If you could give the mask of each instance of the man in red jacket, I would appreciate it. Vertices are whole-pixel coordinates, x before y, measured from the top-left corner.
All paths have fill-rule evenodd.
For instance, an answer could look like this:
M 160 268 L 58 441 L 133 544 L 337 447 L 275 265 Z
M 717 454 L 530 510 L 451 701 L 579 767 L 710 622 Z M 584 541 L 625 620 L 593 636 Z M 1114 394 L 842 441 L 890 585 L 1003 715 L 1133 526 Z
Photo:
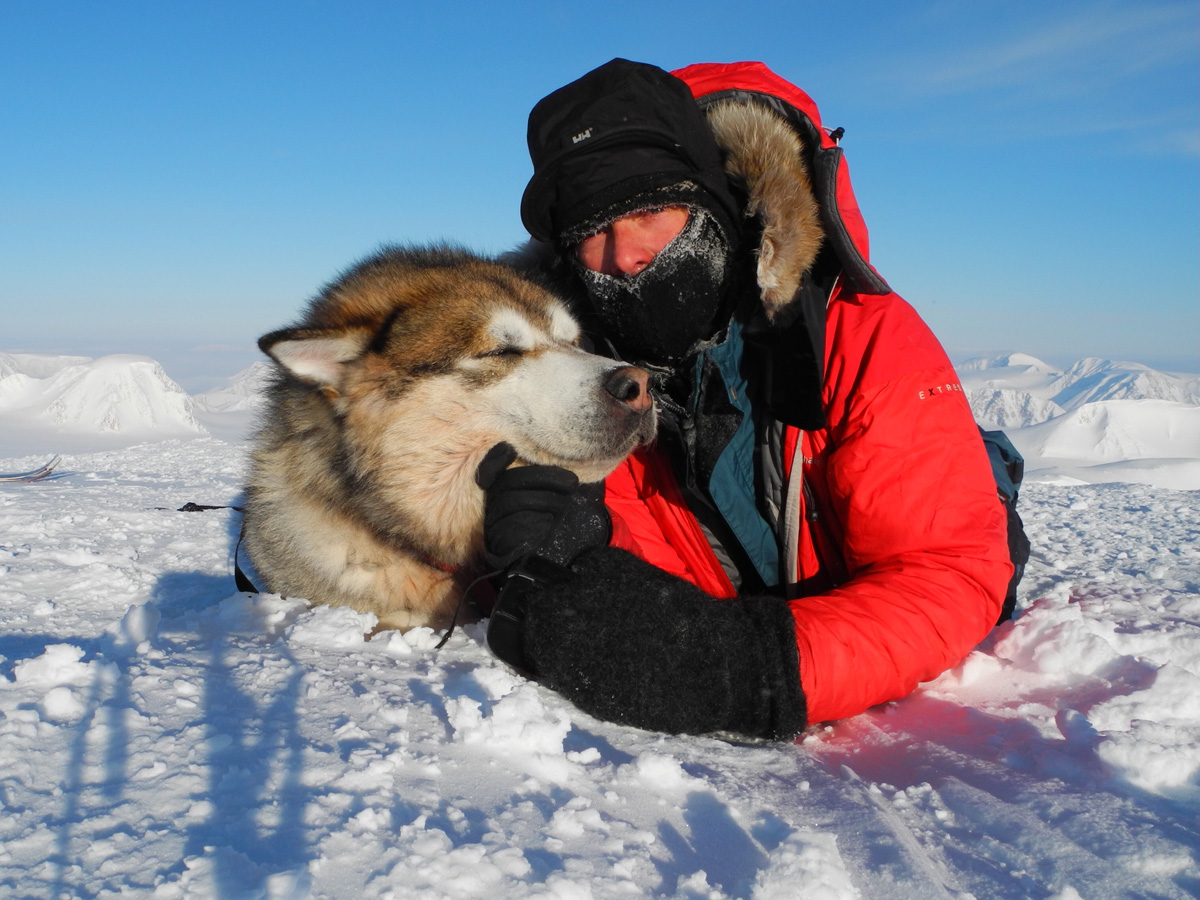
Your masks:
M 852 715 L 905 694 L 962 659 L 997 622 L 1013 568 L 1007 550 L 1005 515 L 978 431 L 952 365 L 926 325 L 869 264 L 867 236 L 835 132 L 826 132 L 811 98 L 758 63 L 692 66 L 675 73 L 617 58 L 548 96 L 530 114 L 528 143 L 535 170 L 522 201 L 522 218 L 534 239 L 523 260 L 571 297 L 597 346 L 648 370 L 660 418 L 659 439 L 638 451 L 596 490 L 562 470 L 537 466 L 506 468 L 513 455 L 502 444 L 479 469 L 487 495 L 485 546 L 491 561 L 507 572 L 488 631 L 491 649 L 601 718 L 676 733 L 729 732 L 784 740 L 814 722 Z

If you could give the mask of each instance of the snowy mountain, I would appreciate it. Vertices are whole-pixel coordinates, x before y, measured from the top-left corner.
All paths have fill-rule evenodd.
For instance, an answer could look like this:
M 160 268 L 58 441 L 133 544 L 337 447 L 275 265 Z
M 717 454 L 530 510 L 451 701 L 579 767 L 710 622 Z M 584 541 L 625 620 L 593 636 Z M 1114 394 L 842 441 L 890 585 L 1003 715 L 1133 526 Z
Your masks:
M 1009 429 L 1024 427 L 1044 422 L 1062 414 L 1066 411 L 1052 400 L 1041 398 L 1027 391 L 1011 388 L 975 388 L 966 390 L 975 419 L 990 428 Z
M 1064 373 L 1055 385 L 1054 402 L 1066 409 L 1074 409 L 1087 403 L 1109 400 L 1165 400 L 1200 405 L 1200 377 L 1173 375 L 1156 371 L 1140 364 L 1092 358 L 1086 358 L 1077 362 Z
M 965 387 L 970 386 L 990 387 L 1001 386 L 1027 390 L 1037 390 L 1049 385 L 1062 376 L 1062 371 L 1028 354 L 1014 353 L 993 358 L 977 358 L 955 366 Z
M 1009 436 L 1026 459 L 1028 479 L 1061 483 L 1114 481 L 1155 484 L 1189 490 L 1200 489 L 1200 406 L 1163 400 L 1108 400 L 1083 404 L 1069 413 L 1027 428 L 1008 430 Z
M 256 362 L 230 378 L 225 386 L 192 396 L 198 410 L 211 413 L 246 412 L 260 409 L 264 401 L 264 391 L 274 368 L 268 362 Z
M 990 359 L 973 359 L 956 367 L 976 420 L 985 427 L 1004 429 L 1026 459 L 1026 479 L 1059 482 L 1141 482 L 1182 489 L 1200 489 L 1200 376 L 1163 373 L 1136 363 L 1087 358 L 1062 371 L 1026 354 L 1013 354 Z
M 86 364 L 92 361 L 92 357 L 51 355 L 20 353 L 0 353 L 0 378 L 17 373 L 36 378 L 46 378 L 69 366 Z
M 157 439 L 200 436 L 208 433 L 196 419 L 193 401 L 165 372 L 159 363 L 148 357 L 123 354 L 105 356 L 97 359 L 6 354 L 3 360 L 8 373 L 0 377 L 0 410 L 11 436 L 39 432 L 63 438 L 67 445 L 79 446 L 78 437 L 95 438 L 107 446 Z
M 1101 481 L 1141 482 L 1180 489 L 1200 489 L 1200 444 L 1193 425 L 1200 405 L 1200 376 L 1163 373 L 1135 363 L 1085 358 L 1064 371 L 1026 354 L 1014 353 L 999 357 L 971 360 L 956 367 L 976 418 L 984 427 L 1004 429 L 1026 457 L 1027 479 L 1058 482 Z M 231 377 L 225 386 L 189 398 L 151 358 L 133 356 L 85 357 L 0 353 L 0 454 L 43 453 L 124 447 L 149 441 L 209 435 L 238 443 L 253 432 L 271 370 L 270 364 L 260 361 Z
M 212 436 L 231 441 L 242 441 L 252 433 L 265 400 L 264 391 L 273 371 L 271 364 L 264 362 L 256 362 L 230 378 L 225 386 L 193 396 L 198 418 Z
M 1045 420 L 1056 406 L 1061 411 L 1073 410 L 1087 403 L 1108 400 L 1166 400 L 1200 405 L 1200 376 L 1163 373 L 1137 363 L 1088 358 L 1078 361 L 1064 372 L 1029 355 L 1017 353 L 988 359 L 972 359 L 955 367 L 978 418 L 997 423 L 984 414 L 991 407 L 1014 418 L 1002 424 L 1006 427 L 1025 427 Z M 998 395 L 1007 399 L 997 404 Z M 1021 421 L 1021 409 L 1028 417 Z
M 1053 386 L 1062 378 L 1062 372 L 1029 355 L 1016 353 L 991 359 L 972 359 L 955 367 L 977 421 L 988 428 L 1009 430 L 1039 423 L 1059 415 L 1064 411 L 1053 399 Z

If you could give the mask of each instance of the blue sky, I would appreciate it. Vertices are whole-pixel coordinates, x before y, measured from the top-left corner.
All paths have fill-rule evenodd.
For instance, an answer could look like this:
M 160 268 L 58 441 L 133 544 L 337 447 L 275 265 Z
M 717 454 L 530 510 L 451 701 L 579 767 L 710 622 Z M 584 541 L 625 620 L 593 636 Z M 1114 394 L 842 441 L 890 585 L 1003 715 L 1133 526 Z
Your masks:
M 837 3 L 757 2 L 738 15 L 728 2 L 485 3 L 333 2 L 0 2 L 0 350 L 85 354 L 132 352 L 156 356 L 187 388 L 197 390 L 257 359 L 256 336 L 290 322 L 321 285 L 380 244 L 451 239 L 490 253 L 524 240 L 517 205 L 530 171 L 524 140 L 527 111 L 544 94 L 617 55 L 672 68 L 699 61 L 761 60 L 814 96 L 827 127 L 845 126 L 843 146 L 869 228 L 875 266 L 930 322 L 955 361 L 1020 349 L 1061 365 L 1087 355 L 1126 359 L 1177 371 L 1200 371 L 1200 7 L 1193 1 L 992 2 L 985 0 Z

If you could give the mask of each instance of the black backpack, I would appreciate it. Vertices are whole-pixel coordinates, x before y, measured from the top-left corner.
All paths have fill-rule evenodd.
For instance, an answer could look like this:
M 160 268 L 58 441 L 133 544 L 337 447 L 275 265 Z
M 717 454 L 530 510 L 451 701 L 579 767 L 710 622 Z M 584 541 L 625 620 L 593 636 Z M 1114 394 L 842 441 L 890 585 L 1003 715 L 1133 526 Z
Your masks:
M 989 431 L 981 427 L 980 432 L 987 450 L 999 496 L 1005 505 L 1007 513 L 1009 555 L 1014 565 L 1014 572 L 1008 586 L 1004 603 L 997 624 L 1007 621 L 1012 618 L 1016 601 L 1018 585 L 1022 577 L 1030 555 L 1031 545 L 1017 509 L 1019 489 L 1023 479 L 1024 459 L 1004 432 L 999 430 Z

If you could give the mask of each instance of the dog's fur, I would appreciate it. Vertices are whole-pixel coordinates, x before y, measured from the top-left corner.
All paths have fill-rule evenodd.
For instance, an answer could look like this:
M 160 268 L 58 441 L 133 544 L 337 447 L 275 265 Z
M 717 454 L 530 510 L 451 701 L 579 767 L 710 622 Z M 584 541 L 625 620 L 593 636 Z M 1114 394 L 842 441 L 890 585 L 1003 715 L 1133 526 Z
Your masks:
M 299 325 L 263 336 L 258 345 L 278 364 L 263 425 L 257 435 L 247 493 L 243 540 L 257 573 L 270 591 L 375 613 L 381 629 L 447 625 L 465 584 L 480 572 L 483 493 L 474 480 L 477 465 L 492 446 L 507 441 L 522 462 L 565 466 L 585 481 L 601 480 L 636 446 L 653 438 L 656 417 L 642 371 L 583 351 L 578 324 L 554 296 L 505 267 L 455 248 L 387 249 L 353 267 L 314 298 Z

